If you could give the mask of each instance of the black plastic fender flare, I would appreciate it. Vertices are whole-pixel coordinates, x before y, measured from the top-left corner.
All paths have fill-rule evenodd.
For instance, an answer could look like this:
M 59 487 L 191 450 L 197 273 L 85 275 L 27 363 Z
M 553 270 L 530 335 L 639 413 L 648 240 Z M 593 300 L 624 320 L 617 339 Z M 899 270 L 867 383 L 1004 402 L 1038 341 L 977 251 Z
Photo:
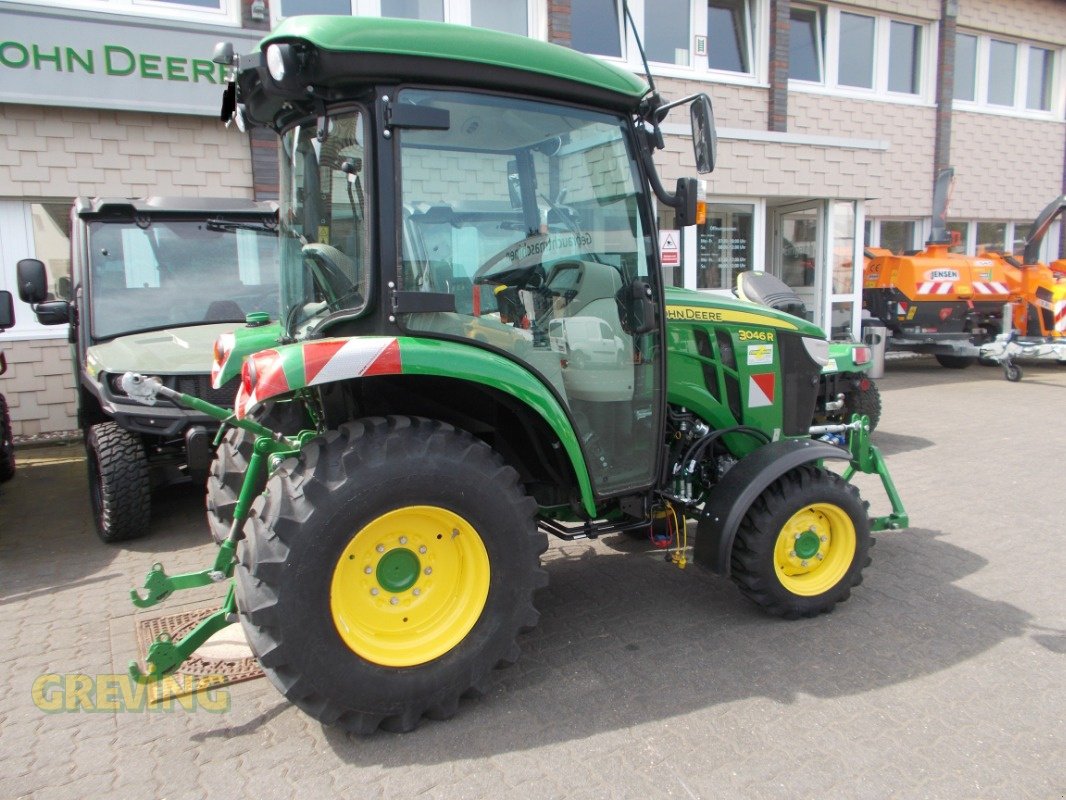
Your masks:
M 699 518 L 694 549 L 694 560 L 719 575 L 729 576 L 732 546 L 741 521 L 756 498 L 781 475 L 801 465 L 823 459 L 850 461 L 851 456 L 848 450 L 828 443 L 809 439 L 797 439 L 772 442 L 753 451 L 736 463 L 706 495 L 703 510 Z

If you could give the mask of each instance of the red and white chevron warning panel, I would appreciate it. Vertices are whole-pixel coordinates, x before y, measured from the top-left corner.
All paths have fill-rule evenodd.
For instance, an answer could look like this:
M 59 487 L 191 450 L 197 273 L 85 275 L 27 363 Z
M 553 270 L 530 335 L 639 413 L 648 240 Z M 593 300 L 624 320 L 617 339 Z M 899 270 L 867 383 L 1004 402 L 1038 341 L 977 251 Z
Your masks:
M 998 281 L 974 281 L 972 285 L 977 294 L 986 295 L 1009 295 L 1010 291 L 1006 285 Z
M 1061 301 L 1056 303 L 1054 313 L 1054 329 L 1056 333 L 1066 334 L 1066 301 Z
M 951 293 L 955 285 L 955 281 L 925 281 L 918 286 L 916 294 L 937 295 L 945 295 Z

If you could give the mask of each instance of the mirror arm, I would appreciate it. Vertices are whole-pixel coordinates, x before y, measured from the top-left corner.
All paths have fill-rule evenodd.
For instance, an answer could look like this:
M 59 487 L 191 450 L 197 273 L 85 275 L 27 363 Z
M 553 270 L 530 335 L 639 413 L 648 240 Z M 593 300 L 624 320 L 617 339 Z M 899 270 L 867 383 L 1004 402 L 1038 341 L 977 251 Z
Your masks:
M 658 106 L 655 111 L 656 118 L 660 123 L 670 110 L 676 107 L 689 104 L 701 97 L 703 93 L 695 93 L 674 101 Z

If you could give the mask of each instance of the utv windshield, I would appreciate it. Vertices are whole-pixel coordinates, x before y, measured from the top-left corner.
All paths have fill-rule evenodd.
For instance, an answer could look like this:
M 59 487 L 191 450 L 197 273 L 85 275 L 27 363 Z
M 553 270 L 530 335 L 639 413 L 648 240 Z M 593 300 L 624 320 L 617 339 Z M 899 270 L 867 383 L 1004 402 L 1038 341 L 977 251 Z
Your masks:
M 280 224 L 281 230 L 282 292 L 286 328 L 292 335 L 332 313 L 343 311 L 357 313 L 365 308 L 368 291 L 367 252 L 368 254 L 364 132 L 363 115 L 356 109 L 333 112 L 321 120 L 311 120 L 290 129 L 282 136 Z
M 272 218 L 268 227 L 259 217 L 228 217 L 221 213 L 208 219 L 111 222 L 89 223 L 89 273 L 93 337 L 104 339 L 146 330 L 222 322 L 243 323 L 248 312 L 266 312 L 276 319 L 279 313 L 277 235 Z
M 567 408 L 582 439 L 593 482 L 602 494 L 647 484 L 656 459 L 660 366 L 657 325 L 632 324 L 634 298 L 654 297 L 649 224 L 641 213 L 646 203 L 624 118 L 596 111 L 492 95 L 424 90 L 403 90 L 398 102 L 448 111 L 448 128 L 401 130 L 402 273 L 397 277 L 404 291 L 436 294 L 426 302 L 444 310 L 405 314 L 402 322 L 413 332 L 459 338 L 502 351 L 531 367 Z

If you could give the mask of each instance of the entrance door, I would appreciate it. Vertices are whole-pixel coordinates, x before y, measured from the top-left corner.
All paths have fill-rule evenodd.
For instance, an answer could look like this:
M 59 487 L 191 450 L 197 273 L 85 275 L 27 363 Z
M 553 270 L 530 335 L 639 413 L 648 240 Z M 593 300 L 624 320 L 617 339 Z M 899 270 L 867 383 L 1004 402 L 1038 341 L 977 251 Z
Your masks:
M 823 238 L 824 224 L 824 204 L 820 200 L 783 206 L 771 209 L 770 240 L 768 248 L 770 271 L 795 290 L 806 305 L 808 319 L 823 327 L 823 304 L 825 271 Z

